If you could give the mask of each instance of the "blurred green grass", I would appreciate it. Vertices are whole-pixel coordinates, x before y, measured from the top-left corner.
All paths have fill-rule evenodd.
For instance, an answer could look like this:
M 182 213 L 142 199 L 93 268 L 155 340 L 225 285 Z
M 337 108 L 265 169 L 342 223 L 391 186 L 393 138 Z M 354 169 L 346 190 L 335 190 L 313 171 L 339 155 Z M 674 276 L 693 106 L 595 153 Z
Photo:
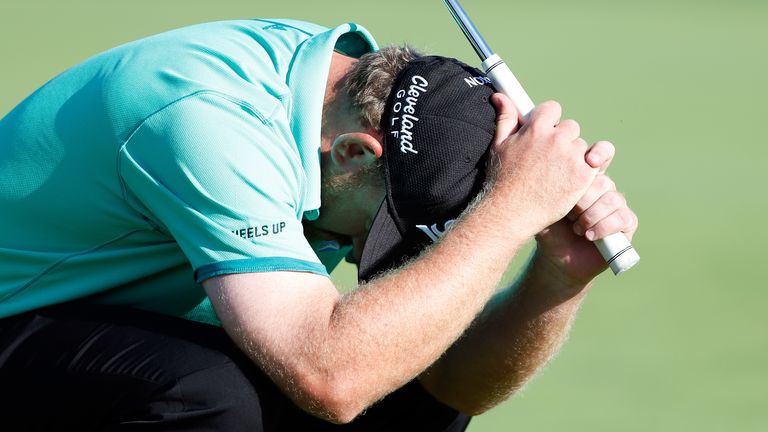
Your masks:
M 708 1 L 553 0 L 545 3 L 464 0 L 464 5 L 489 42 L 510 65 L 535 100 L 556 99 L 564 105 L 566 115 L 579 120 L 587 140 L 609 139 L 619 147 L 611 173 L 640 217 L 642 226 L 634 241 L 643 258 L 639 266 L 620 278 L 604 274 L 594 287 L 560 356 L 523 393 L 472 422 L 471 431 L 531 430 L 540 431 L 764 431 L 768 425 L 768 313 L 768 292 L 762 276 L 768 231 L 763 221 L 767 210 L 768 156 L 765 128 L 768 94 L 768 3 L 760 0 Z M 440 1 L 393 1 L 273 2 L 174 0 L 121 2 L 84 0 L 0 1 L 0 116 L 55 74 L 98 52 L 124 42 L 188 24 L 228 18 L 291 17 L 331 25 L 350 20 L 364 25 L 384 44 L 408 42 L 423 49 L 478 63 Z M 353 271 L 347 267 L 333 273 L 342 284 L 351 285 Z

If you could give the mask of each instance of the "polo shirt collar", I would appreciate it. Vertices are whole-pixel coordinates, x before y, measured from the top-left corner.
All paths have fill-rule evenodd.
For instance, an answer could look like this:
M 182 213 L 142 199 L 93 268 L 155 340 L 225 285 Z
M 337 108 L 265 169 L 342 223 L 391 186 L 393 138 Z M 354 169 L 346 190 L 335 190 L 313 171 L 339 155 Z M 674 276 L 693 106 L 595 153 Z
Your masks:
M 313 220 L 319 216 L 321 179 L 320 149 L 323 102 L 332 55 L 334 49 L 352 57 L 359 57 L 363 54 L 377 50 L 378 46 L 369 32 L 361 26 L 352 23 L 348 23 L 315 35 L 302 42 L 298 47 L 287 77 L 287 82 L 292 98 L 290 113 L 290 126 L 298 148 L 306 178 L 306 185 L 303 203 L 304 219 Z

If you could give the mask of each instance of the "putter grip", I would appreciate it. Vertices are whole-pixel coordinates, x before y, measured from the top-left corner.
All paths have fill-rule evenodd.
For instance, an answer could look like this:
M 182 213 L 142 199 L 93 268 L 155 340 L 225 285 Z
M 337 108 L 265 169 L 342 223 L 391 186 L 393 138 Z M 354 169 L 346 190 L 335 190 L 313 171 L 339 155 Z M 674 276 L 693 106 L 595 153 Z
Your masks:
M 482 68 L 497 90 L 507 95 L 512 101 L 523 118 L 527 118 L 528 114 L 536 107 L 533 102 L 509 68 L 497 54 L 494 54 L 482 63 Z M 594 242 L 597 248 L 612 270 L 617 275 L 629 269 L 637 263 L 641 258 L 623 233 L 619 232 Z

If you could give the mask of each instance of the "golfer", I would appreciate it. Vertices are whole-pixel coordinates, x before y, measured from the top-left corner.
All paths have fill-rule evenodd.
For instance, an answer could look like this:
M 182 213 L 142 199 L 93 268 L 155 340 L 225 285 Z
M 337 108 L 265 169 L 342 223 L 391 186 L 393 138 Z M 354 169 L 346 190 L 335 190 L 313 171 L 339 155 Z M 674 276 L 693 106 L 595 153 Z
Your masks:
M 631 239 L 638 221 L 605 172 L 615 152 L 610 142 L 584 143 L 577 122 L 562 119 L 558 103 L 542 103 L 521 127 L 510 100 L 492 90 L 478 71 L 450 58 L 418 55 L 408 48 L 379 48 L 365 28 L 350 23 L 331 29 L 293 20 L 242 20 L 197 25 L 146 38 L 104 52 L 60 74 L 23 101 L 0 121 L 0 410 L 4 424 L 12 430 L 251 431 L 267 430 L 462 431 L 472 416 L 493 408 L 523 386 L 557 351 L 592 280 L 607 267 L 590 241 L 623 230 Z M 327 274 L 344 257 L 359 265 L 360 286 L 341 296 Z M 515 284 L 497 291 L 503 273 L 514 256 L 534 236 L 538 247 Z

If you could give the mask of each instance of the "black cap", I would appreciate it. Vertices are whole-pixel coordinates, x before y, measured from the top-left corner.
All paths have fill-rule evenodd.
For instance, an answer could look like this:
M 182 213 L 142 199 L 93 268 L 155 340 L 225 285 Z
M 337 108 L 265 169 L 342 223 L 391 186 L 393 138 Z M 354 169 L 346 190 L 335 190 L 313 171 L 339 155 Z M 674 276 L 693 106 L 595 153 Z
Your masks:
M 485 178 L 486 159 L 495 131 L 496 112 L 489 100 L 494 90 L 482 72 L 455 59 L 433 56 L 416 58 L 397 76 L 383 114 L 381 124 L 384 137 L 383 158 L 387 195 L 373 223 L 364 247 L 359 269 L 360 280 L 367 280 L 378 273 L 398 266 L 438 239 L 462 212 L 482 188 Z

